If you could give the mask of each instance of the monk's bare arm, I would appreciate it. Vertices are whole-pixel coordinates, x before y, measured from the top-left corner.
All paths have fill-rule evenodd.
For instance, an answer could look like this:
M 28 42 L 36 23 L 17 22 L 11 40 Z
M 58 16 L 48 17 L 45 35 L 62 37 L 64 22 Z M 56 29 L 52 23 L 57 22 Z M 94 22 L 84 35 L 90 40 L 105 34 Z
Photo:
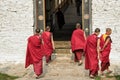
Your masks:
M 110 40 L 110 38 L 108 38 L 105 43 L 102 49 L 103 50 L 104 50 Z
M 98 59 L 100 56 L 100 39 L 98 39 L 97 42 L 97 47 Z
M 84 31 L 84 37 L 86 41 L 86 35 Z
M 53 47 L 54 51 L 55 49 L 53 37 L 53 35 L 51 35 L 51 39 Z

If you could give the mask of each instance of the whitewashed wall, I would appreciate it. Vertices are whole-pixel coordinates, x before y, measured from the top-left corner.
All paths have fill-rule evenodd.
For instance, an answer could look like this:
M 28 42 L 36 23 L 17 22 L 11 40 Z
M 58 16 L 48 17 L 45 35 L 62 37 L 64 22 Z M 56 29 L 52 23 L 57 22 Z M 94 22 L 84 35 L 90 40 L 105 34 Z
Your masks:
M 10 62 L 23 63 L 24 63 L 26 48 L 27 40 L 28 36 L 32 35 L 33 33 L 33 4 L 32 0 L 0 0 L 0 63 Z
M 92 17 L 93 25 L 93 30 L 97 27 L 99 27 L 101 29 L 101 33 L 105 33 L 106 26 L 107 27 L 108 27 L 112 28 L 113 32 L 111 36 L 113 41 L 112 46 L 111 56 L 110 57 L 112 63 L 112 61 L 115 62 L 113 61 L 120 63 L 120 0 L 92 0 L 92 15 L 93 19 Z

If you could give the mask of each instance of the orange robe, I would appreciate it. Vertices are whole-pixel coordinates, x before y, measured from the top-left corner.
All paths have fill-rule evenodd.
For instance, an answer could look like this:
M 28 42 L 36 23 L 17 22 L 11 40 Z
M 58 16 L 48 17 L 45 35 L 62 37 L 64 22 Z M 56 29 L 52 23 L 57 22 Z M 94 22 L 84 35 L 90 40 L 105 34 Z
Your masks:
M 26 57 L 25 68 L 26 68 L 31 64 L 33 64 L 34 70 L 34 71 L 36 74 L 36 75 L 40 76 L 38 75 L 42 74 L 42 56 L 43 58 L 42 46 L 41 42 L 40 37 L 39 35 L 32 35 L 34 36 L 30 36 L 28 39 L 27 49 L 26 53 Z
M 85 42 L 84 31 L 80 29 L 77 29 L 73 31 L 71 39 L 71 44 L 72 52 L 75 53 L 75 61 L 77 61 L 81 59 L 83 50 L 84 50 L 85 44 Z
M 43 44 L 44 48 L 44 51 L 46 58 L 47 63 L 51 60 L 51 56 L 53 51 L 53 46 L 51 38 L 51 34 L 52 36 L 51 32 L 47 31 L 46 31 L 42 33 L 42 37 L 44 45 Z
M 91 74 L 95 76 L 98 74 L 99 67 L 98 64 L 98 59 L 97 46 L 97 42 L 98 38 L 96 34 L 93 34 L 87 37 L 85 52 L 85 69 L 89 69 L 90 73 L 88 74 L 92 75 Z
M 111 44 L 112 42 L 111 37 L 105 34 L 103 34 L 100 39 L 100 47 L 102 48 L 104 45 L 107 39 L 110 38 L 110 40 L 105 48 L 101 53 L 101 71 L 103 71 L 107 69 L 110 65 L 109 57 L 111 49 Z

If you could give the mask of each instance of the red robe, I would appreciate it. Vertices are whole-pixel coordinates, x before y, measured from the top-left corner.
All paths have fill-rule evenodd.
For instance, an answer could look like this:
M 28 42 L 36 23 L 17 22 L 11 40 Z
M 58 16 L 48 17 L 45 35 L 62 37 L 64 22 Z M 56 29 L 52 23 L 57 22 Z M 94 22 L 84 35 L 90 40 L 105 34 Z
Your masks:
M 97 42 L 98 38 L 96 34 L 93 34 L 87 37 L 87 38 L 85 50 L 85 69 L 89 69 L 90 70 L 90 74 L 95 75 L 95 72 L 96 74 L 99 69 L 98 63 L 98 59 L 97 46 Z
M 46 56 L 47 60 L 47 62 L 49 62 L 51 55 L 53 51 L 53 47 L 51 37 L 52 34 L 50 33 L 52 32 L 46 31 L 42 33 L 42 37 L 44 45 L 43 44 L 44 48 L 44 52 Z
M 85 45 L 85 42 L 84 31 L 80 29 L 76 29 L 75 31 L 74 29 L 71 39 L 71 44 L 72 52 L 76 54 L 75 55 L 74 61 L 77 62 L 81 60 L 82 58 L 82 53 L 84 49 Z
M 110 56 L 111 46 L 112 41 L 110 37 L 111 36 L 109 36 L 105 34 L 103 34 L 100 39 L 100 44 L 101 50 L 104 45 L 107 39 L 110 38 L 110 40 L 105 48 L 101 53 L 101 70 L 103 71 L 108 68 L 109 65 L 110 67 L 109 54 Z
M 85 43 L 84 31 L 80 29 L 77 29 L 73 31 L 71 39 L 71 47 L 73 52 L 76 50 L 84 49 Z
M 28 38 L 27 50 L 26 53 L 26 57 L 25 68 L 27 68 L 30 64 L 39 63 L 40 60 L 42 60 L 43 55 L 41 42 L 40 37 L 41 36 L 35 35 L 31 36 Z

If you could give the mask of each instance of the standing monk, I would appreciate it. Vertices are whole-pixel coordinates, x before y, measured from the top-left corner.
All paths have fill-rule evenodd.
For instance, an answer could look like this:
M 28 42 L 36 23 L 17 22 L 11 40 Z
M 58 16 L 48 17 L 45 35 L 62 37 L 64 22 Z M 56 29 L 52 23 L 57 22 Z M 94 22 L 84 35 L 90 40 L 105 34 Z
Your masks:
M 85 69 L 89 69 L 89 74 L 90 78 L 94 78 L 97 74 L 98 76 L 99 65 L 98 67 L 98 63 L 99 59 L 98 61 L 100 51 L 99 53 L 99 44 L 100 40 L 97 36 L 99 35 L 100 31 L 99 27 L 98 29 L 97 27 L 94 32 L 95 33 L 87 37 L 85 51 Z
M 64 15 L 60 9 L 59 7 L 58 10 L 56 13 L 58 26 L 59 28 L 60 31 L 65 23 Z
M 82 54 L 84 50 L 85 44 L 85 34 L 83 30 L 82 31 L 81 26 L 78 22 L 76 25 L 76 30 L 73 31 L 71 39 L 71 45 L 72 51 L 75 55 L 75 62 L 78 62 L 78 65 L 81 65 L 83 63 L 82 58 Z
M 101 54 L 101 72 L 102 76 L 104 73 L 103 73 L 106 69 L 108 74 L 109 73 L 113 72 L 109 70 L 110 62 L 109 57 L 111 49 L 111 45 L 112 41 L 110 36 L 112 32 L 111 28 L 106 28 L 106 33 L 101 36 L 100 40 Z
M 53 51 L 55 48 L 54 47 L 53 36 L 51 32 L 50 33 L 50 28 L 51 27 L 47 26 L 45 32 L 42 33 L 43 44 L 44 48 L 44 52 L 46 57 L 46 61 L 47 63 L 51 60 L 51 56 Z
M 25 68 L 26 68 L 31 64 L 33 64 L 34 70 L 34 71 L 37 76 L 36 78 L 40 78 L 41 75 L 43 71 L 42 70 L 42 56 L 43 58 L 42 45 L 41 36 L 39 35 L 40 29 L 36 29 L 35 33 L 36 32 L 36 34 L 33 34 L 35 35 L 29 37 L 28 40 L 27 48 L 26 55 L 26 59 Z

